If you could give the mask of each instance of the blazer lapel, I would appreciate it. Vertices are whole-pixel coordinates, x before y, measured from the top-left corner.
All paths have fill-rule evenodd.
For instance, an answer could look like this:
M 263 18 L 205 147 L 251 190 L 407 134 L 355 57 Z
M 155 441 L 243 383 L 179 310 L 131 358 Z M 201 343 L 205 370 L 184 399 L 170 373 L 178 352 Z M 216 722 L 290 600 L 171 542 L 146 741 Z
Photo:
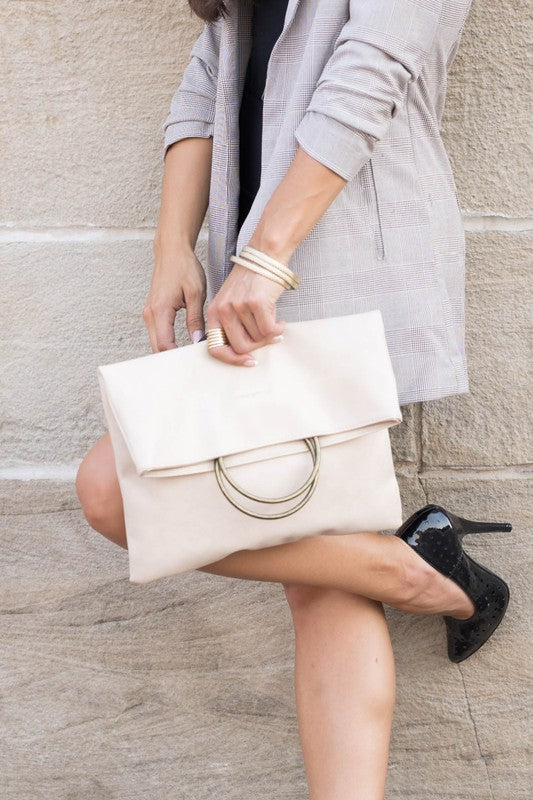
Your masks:
M 221 66 L 219 72 L 219 90 L 222 94 L 223 101 L 221 122 L 225 129 L 226 147 L 223 153 L 218 154 L 217 174 L 213 176 L 213 182 L 218 188 L 217 193 L 222 192 L 226 199 L 224 208 L 219 211 L 225 218 L 225 228 L 227 235 L 223 244 L 224 280 L 233 265 L 228 258 L 234 252 L 237 236 L 238 197 L 239 183 L 238 169 L 239 155 L 239 111 L 248 60 L 252 43 L 252 3 L 243 3 L 236 0 L 227 0 L 229 13 L 224 23 L 221 44 Z M 288 0 L 287 8 L 282 31 L 272 50 L 271 57 L 275 55 L 293 23 L 298 7 L 303 0 Z M 265 87 L 266 92 L 270 68 L 269 63 Z
M 299 5 L 302 0 L 288 0 L 288 4 L 284 24 L 280 38 L 285 35 L 286 32 L 291 25 L 294 19 L 297 9 Z
M 262 97 L 266 95 L 268 96 L 268 81 L 272 61 L 275 57 L 293 22 L 298 8 L 302 0 L 288 0 L 288 3 L 283 27 L 281 32 L 272 49 L 266 75 L 265 85 Z
M 244 83 L 246 68 L 252 42 L 251 27 L 253 9 L 250 3 L 244 3 L 233 0 L 231 4 L 230 20 L 233 20 L 234 45 L 236 50 L 238 67 L 237 72 L 238 88 L 240 97 Z M 271 55 L 275 54 L 288 32 L 294 20 L 298 7 L 303 0 L 288 0 L 288 3 L 282 30 L 273 48 Z

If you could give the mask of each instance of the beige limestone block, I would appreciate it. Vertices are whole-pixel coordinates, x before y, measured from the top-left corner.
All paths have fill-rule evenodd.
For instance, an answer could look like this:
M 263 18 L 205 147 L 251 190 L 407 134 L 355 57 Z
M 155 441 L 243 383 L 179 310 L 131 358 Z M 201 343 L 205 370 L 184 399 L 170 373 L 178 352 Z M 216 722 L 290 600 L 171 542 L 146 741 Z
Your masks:
M 256 797 L 306 798 L 293 702 L 292 663 L 293 639 L 290 618 L 281 588 L 277 585 L 229 580 L 199 573 L 177 576 L 142 587 L 127 583 L 124 553 L 94 532 L 87 537 L 81 514 L 65 510 L 58 513 L 17 514 L 3 518 L 0 560 L 2 574 L 0 632 L 2 646 L 0 762 L 3 798 L 120 798 L 165 800 L 169 798 Z
M 493 232 L 467 235 L 466 324 L 466 345 L 470 382 L 470 393 L 424 403 L 421 429 L 423 466 L 434 468 L 438 466 L 483 467 L 522 465 L 532 462 L 532 427 L 528 422 L 533 416 L 530 367 L 531 361 L 529 273 L 532 261 L 531 235 Z
M 463 32 L 458 52 L 448 77 L 446 105 L 441 127 L 443 139 L 449 154 L 462 209 L 468 214 L 482 213 L 518 217 L 530 216 L 531 210 L 531 147 L 530 126 L 531 88 L 530 69 L 527 57 L 531 35 L 531 17 L 526 0 L 490 0 L 474 0 Z
M 188 12 L 187 3 L 170 0 L 154 4 L 146 0 L 111 3 L 99 0 L 82 3 L 69 0 L 54 3 L 21 1 L 1 4 L 0 17 L 4 38 L 2 65 L 5 78 L 0 89 L 0 133 L 3 145 L 3 219 L 22 225 L 52 225 L 151 226 L 156 219 L 162 166 L 163 124 L 201 25 L 200 20 Z M 526 216 L 531 185 L 528 175 L 528 73 L 524 57 L 529 42 L 525 2 L 492 5 L 475 0 L 464 30 L 460 48 L 449 77 L 446 108 L 442 124 L 443 137 L 450 156 L 463 209 L 469 213 L 482 212 Z
M 24 243 L 0 245 L 0 258 L 3 286 L 9 309 L 0 344 L 3 368 L 0 380 L 3 408 L 3 424 L 0 436 L 3 460 L 11 462 L 69 462 L 82 457 L 85 451 L 104 431 L 104 419 L 96 371 L 98 366 L 151 353 L 148 335 L 141 313 L 149 288 L 153 265 L 152 246 L 150 241 Z M 176 326 L 177 341 L 183 344 L 188 341 L 184 326 L 184 311 L 179 311 Z M 201 246 L 198 255 L 203 258 Z
M 4 516 L 0 568 L 7 578 L 1 589 L 0 637 L 3 667 L 0 682 L 3 698 L 0 762 L 6 798 L 138 798 L 242 798 L 304 800 L 307 796 L 294 707 L 292 664 L 294 643 L 290 615 L 281 588 L 274 584 L 232 580 L 197 572 L 167 578 L 142 587 L 129 584 L 125 570 L 127 554 L 87 528 L 79 511 L 70 510 L 75 497 L 57 489 L 66 508 L 54 514 L 43 504 L 39 488 L 33 502 L 28 494 L 28 513 Z M 479 800 L 491 798 L 486 755 L 481 754 L 477 738 L 483 722 L 469 706 L 470 693 L 488 689 L 489 674 L 495 685 L 489 700 L 494 704 L 503 677 L 493 644 L 477 656 L 477 670 L 468 689 L 458 667 L 446 660 L 443 623 L 439 618 L 418 617 L 387 609 L 397 666 L 398 692 L 391 749 L 387 798 L 472 798 Z M 494 786 L 509 775 L 509 764 L 502 758 L 492 764 L 490 780 Z M 514 765 L 524 739 L 514 739 Z M 523 781 L 523 771 L 507 786 L 511 791 Z M 498 711 L 505 713 L 504 697 Z
M 2 81 L 0 85 L 0 138 L 2 142 L 2 219 L 20 225 L 96 225 L 108 227 L 151 226 L 158 210 L 163 148 L 163 124 L 200 27 L 198 18 L 190 14 L 186 2 L 138 0 L 120 2 L 63 0 L 56 2 L 20 0 L 0 3 L 0 26 L 2 30 Z
M 401 407 L 402 417 L 401 423 L 390 428 L 389 432 L 392 450 L 396 465 L 404 471 L 413 471 L 416 467 L 418 459 L 418 445 L 417 426 L 419 411 L 416 407 L 420 404 L 412 403 Z
M 533 510 L 531 502 L 531 479 L 528 473 L 506 478 L 483 473 L 477 478 L 459 479 L 450 471 L 422 479 L 431 502 L 436 502 L 469 519 L 510 521 L 514 526 L 512 532 L 471 535 L 464 539 L 465 550 L 477 561 L 500 575 L 510 586 L 510 600 L 506 615 L 491 639 L 478 653 L 455 667 L 460 675 L 468 701 L 468 713 L 475 732 L 480 758 L 484 761 L 491 790 L 487 797 L 496 800 L 507 800 L 512 797 L 524 800 L 530 796 L 531 781 L 530 758 L 531 680 L 532 647 L 531 620 L 532 591 L 530 578 L 532 566 L 531 530 L 533 523 Z

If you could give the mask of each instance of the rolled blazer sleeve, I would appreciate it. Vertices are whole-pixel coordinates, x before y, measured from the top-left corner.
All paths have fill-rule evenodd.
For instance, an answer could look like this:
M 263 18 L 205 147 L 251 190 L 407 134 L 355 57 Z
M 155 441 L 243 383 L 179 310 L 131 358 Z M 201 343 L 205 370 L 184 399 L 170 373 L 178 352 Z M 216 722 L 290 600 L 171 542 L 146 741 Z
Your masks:
M 433 47 L 443 6 L 450 0 L 350 0 L 348 19 L 336 40 L 335 47 L 322 72 L 305 113 L 295 132 L 297 141 L 309 154 L 347 180 L 352 179 L 371 155 L 375 143 L 385 136 L 392 120 L 405 102 L 409 84 L 417 79 Z
M 182 139 L 189 137 L 207 138 L 213 135 L 216 99 L 220 34 L 220 22 L 206 22 L 191 51 L 190 59 L 184 71 L 182 80 L 172 99 L 169 113 L 163 124 L 164 134 L 163 160 L 170 145 Z

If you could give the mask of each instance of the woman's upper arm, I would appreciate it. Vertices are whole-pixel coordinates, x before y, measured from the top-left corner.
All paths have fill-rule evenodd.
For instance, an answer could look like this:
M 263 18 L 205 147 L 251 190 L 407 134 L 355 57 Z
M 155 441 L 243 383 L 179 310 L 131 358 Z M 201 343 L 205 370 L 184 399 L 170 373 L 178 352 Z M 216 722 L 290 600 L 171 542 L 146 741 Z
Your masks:
M 181 139 L 192 136 L 207 137 L 212 136 L 216 102 L 221 20 L 214 22 L 206 22 L 203 29 L 194 44 L 181 81 L 171 101 L 170 110 L 163 124 L 164 132 L 164 157 L 170 145 Z
M 322 72 L 305 114 L 295 132 L 299 144 L 313 156 L 348 180 L 354 176 L 371 154 L 374 144 L 385 136 L 392 120 L 405 101 L 409 83 L 417 79 L 431 54 L 440 30 L 454 15 L 463 21 L 472 0 L 350 0 L 350 14 L 335 43 L 335 47 Z

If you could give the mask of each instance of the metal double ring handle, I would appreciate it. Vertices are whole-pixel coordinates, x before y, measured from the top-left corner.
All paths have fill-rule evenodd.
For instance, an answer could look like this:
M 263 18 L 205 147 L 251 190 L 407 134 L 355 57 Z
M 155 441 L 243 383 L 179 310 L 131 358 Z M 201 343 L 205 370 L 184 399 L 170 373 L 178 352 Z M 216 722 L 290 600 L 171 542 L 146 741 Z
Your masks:
M 307 503 L 316 488 L 320 463 L 320 446 L 318 437 L 312 437 L 303 439 L 312 455 L 313 463 L 313 469 L 304 484 L 290 494 L 279 498 L 268 498 L 256 496 L 242 488 L 231 478 L 223 461 L 223 457 L 219 457 L 214 460 L 215 475 L 218 483 L 223 493 L 232 505 L 241 511 L 253 517 L 264 519 L 276 519 L 286 517 L 294 513 Z M 240 494 L 249 499 L 262 503 L 273 504 L 286 502 L 305 493 L 302 499 L 293 507 L 285 511 L 273 514 L 265 514 L 247 509 L 231 497 L 223 482 L 223 478 Z

